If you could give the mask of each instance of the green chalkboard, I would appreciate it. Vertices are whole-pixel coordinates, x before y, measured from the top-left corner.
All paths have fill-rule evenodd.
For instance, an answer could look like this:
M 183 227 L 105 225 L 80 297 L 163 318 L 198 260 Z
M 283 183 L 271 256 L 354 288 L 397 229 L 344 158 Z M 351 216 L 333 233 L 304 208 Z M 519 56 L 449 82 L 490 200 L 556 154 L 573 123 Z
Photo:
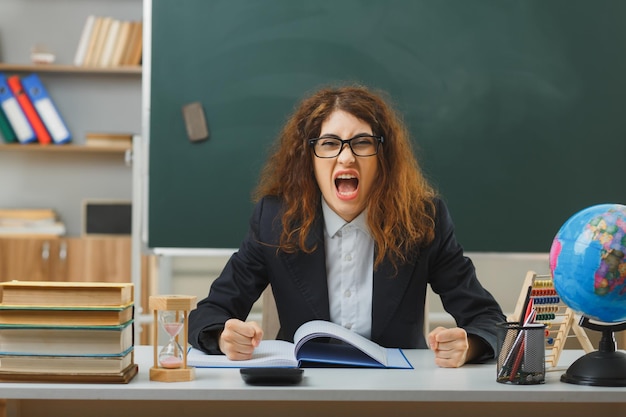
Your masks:
M 575 212 L 596 203 L 626 203 L 626 1 L 618 0 L 233 0 L 152 0 L 150 63 L 149 133 L 148 244 L 149 248 L 236 248 L 245 234 L 252 205 L 250 195 L 270 146 L 299 98 L 325 84 L 354 81 L 388 91 L 410 127 L 416 146 L 415 150 L 424 171 L 449 205 L 460 241 L 468 251 L 547 252 L 560 225 Z M 181 107 L 191 102 L 202 102 L 210 134 L 208 141 L 192 142 L 187 137 Z

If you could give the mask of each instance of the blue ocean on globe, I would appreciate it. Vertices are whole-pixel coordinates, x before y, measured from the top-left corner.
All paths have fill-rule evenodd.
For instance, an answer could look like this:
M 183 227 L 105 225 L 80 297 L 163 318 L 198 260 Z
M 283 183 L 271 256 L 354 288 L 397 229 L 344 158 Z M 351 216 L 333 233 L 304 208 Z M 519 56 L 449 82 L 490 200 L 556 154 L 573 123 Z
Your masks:
M 554 238 L 550 251 L 549 262 L 555 288 L 564 303 L 575 311 L 591 319 L 612 324 L 626 322 L 626 206 L 619 204 L 602 204 L 589 207 L 575 214 L 564 223 Z

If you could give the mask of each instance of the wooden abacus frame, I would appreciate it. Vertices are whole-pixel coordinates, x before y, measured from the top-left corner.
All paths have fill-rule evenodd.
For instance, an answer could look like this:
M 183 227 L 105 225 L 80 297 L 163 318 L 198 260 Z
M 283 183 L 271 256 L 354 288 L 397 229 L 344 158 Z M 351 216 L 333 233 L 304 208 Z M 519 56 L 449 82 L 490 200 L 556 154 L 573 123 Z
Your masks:
M 585 331 L 576 321 L 576 315 L 573 310 L 565 305 L 560 299 L 554 288 L 552 277 L 548 275 L 538 275 L 533 271 L 528 271 L 525 278 L 519 298 L 516 305 L 512 320 L 517 321 L 526 313 L 522 311 L 525 305 L 529 287 L 531 288 L 530 296 L 533 300 L 533 305 L 538 314 L 535 322 L 546 324 L 546 367 L 555 367 L 558 363 L 560 355 L 567 339 L 572 331 L 586 354 L 595 350 Z

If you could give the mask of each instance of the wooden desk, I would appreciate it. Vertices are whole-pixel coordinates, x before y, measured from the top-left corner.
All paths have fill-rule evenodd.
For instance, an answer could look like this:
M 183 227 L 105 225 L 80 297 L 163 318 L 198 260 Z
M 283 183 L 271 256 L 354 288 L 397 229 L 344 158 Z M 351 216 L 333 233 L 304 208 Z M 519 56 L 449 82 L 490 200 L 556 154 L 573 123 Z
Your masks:
M 433 354 L 427 350 L 405 351 L 416 370 L 344 369 L 306 369 L 303 384 L 291 387 L 248 387 L 240 378 L 238 369 L 196 369 L 196 380 L 190 382 L 168 383 L 149 381 L 148 374 L 153 359 L 150 346 L 137 346 L 136 361 L 139 365 L 139 373 L 128 385 L 15 383 L 0 383 L 0 395 L 7 399 L 7 416 L 83 416 L 122 416 L 178 417 L 203 415 L 220 416 L 333 416 L 338 415 L 363 416 L 423 416 L 438 415 L 489 416 L 544 415 L 568 417 L 602 415 L 626 416 L 626 388 L 589 387 L 562 383 L 558 380 L 564 371 L 548 372 L 545 385 L 513 386 L 495 382 L 496 364 L 470 365 L 457 369 L 437 368 L 433 362 Z M 569 364 L 584 352 L 565 350 L 560 363 Z

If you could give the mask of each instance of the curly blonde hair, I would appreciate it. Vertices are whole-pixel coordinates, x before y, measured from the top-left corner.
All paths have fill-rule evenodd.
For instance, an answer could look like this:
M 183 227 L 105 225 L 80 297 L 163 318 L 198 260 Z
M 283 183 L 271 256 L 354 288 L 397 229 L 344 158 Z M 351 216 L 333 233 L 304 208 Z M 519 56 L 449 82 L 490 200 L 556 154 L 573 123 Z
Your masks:
M 265 196 L 275 196 L 281 198 L 285 206 L 281 221 L 283 226 L 278 249 L 288 252 L 302 251 L 309 253 L 315 249 L 304 244 L 321 205 L 321 192 L 314 176 L 313 161 L 314 155 L 306 139 L 319 137 L 322 123 L 336 110 L 348 112 L 371 126 L 373 134 L 384 136 L 384 141 L 376 157 L 379 163 L 379 174 L 367 202 L 369 227 L 376 245 L 375 268 L 387 257 L 395 267 L 405 261 L 410 253 L 433 241 L 435 209 L 433 201 L 436 193 L 424 177 L 414 156 L 407 128 L 387 100 L 383 98 L 384 92 L 375 93 L 365 86 L 325 87 L 301 102 L 284 126 L 262 171 L 254 196 L 255 202 Z

